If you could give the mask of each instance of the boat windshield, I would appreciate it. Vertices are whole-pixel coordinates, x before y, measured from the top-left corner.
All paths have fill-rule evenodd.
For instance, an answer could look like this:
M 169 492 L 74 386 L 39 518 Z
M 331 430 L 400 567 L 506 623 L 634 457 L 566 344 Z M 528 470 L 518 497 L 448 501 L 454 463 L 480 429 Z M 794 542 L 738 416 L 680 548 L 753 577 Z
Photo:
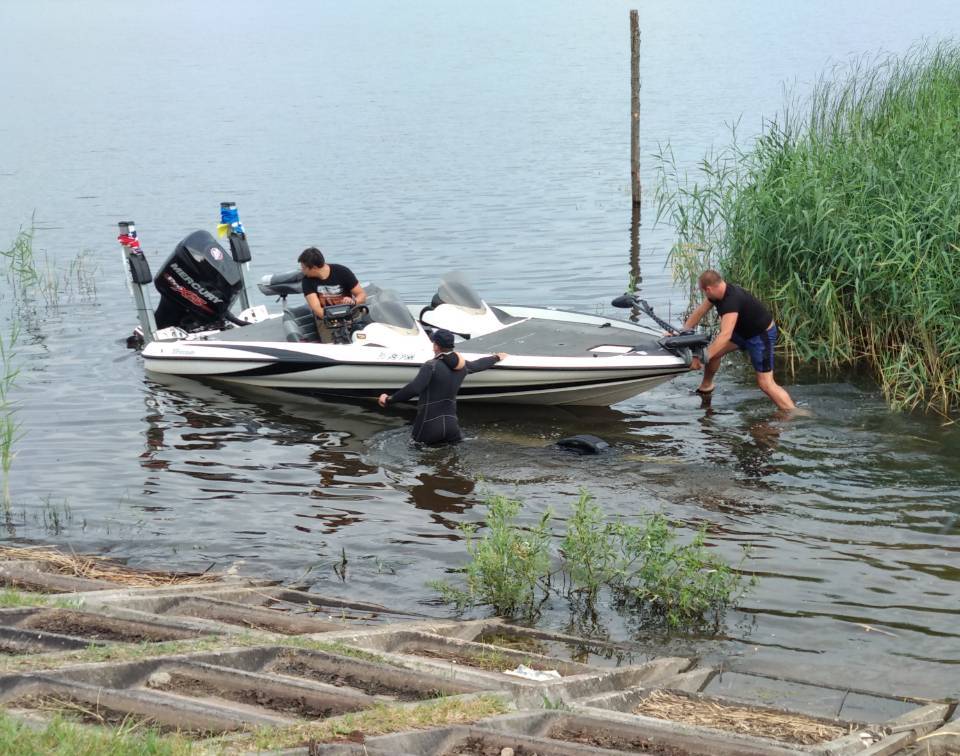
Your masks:
M 371 287 L 367 289 L 368 297 L 366 303 L 369 309 L 369 313 L 371 321 L 406 329 L 417 329 L 416 322 L 411 313 L 401 300 L 397 293 L 393 290 Z
M 441 302 L 479 311 L 484 311 L 484 304 L 479 296 L 470 285 L 463 274 L 458 272 L 452 272 L 444 275 L 438 288 L 437 297 Z

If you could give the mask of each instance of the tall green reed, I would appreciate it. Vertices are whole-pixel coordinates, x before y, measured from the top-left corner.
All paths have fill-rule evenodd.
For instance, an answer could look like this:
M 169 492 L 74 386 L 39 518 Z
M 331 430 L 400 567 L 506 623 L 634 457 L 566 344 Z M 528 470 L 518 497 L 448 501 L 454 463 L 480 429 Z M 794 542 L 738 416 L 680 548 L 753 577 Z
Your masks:
M 960 410 L 960 204 L 960 144 L 956 127 L 960 104 L 960 46 L 945 44 L 916 48 L 902 57 L 864 58 L 820 78 L 807 99 L 793 99 L 750 145 L 741 146 L 735 136 L 730 146 L 705 156 L 694 181 L 681 172 L 669 147 L 659 150 L 658 218 L 668 218 L 677 229 L 677 242 L 669 255 L 678 279 L 693 282 L 698 271 L 713 266 L 767 300 L 782 326 L 791 363 L 810 362 L 829 370 L 859 366 L 873 373 L 892 406 L 904 409 L 923 408 L 946 415 Z
M 35 225 L 31 222 L 29 229 L 21 228 L 10 247 L 0 251 L 0 269 L 6 279 L 10 295 L 4 302 L 8 326 L 5 334 L 0 331 L 0 473 L 2 477 L 0 493 L 4 510 L 9 517 L 11 504 L 9 475 L 16 453 L 15 446 L 25 433 L 17 416 L 17 405 L 12 397 L 20 374 L 18 351 L 24 323 L 28 324 L 28 331 L 33 331 L 43 313 L 55 310 L 68 301 L 93 301 L 96 297 L 96 268 L 87 252 L 80 252 L 65 265 L 45 254 L 41 259 L 34 252 Z
M 52 258 L 47 254 L 38 257 L 34 249 L 35 227 L 32 222 L 28 230 L 21 228 L 10 248 L 0 251 L 0 258 L 17 307 L 20 311 L 40 305 L 47 309 L 56 308 L 70 300 L 91 301 L 96 299 L 96 265 L 90 253 L 83 250 L 66 262 L 61 258 Z
M 11 503 L 9 483 L 9 474 L 15 455 L 15 445 L 23 435 L 20 423 L 16 416 L 17 408 L 11 397 L 11 392 L 15 386 L 20 371 L 16 359 L 16 350 L 20 332 L 19 324 L 14 321 L 6 337 L 0 332 L 0 473 L 3 479 L 2 486 L 2 503 L 5 511 L 9 512 Z

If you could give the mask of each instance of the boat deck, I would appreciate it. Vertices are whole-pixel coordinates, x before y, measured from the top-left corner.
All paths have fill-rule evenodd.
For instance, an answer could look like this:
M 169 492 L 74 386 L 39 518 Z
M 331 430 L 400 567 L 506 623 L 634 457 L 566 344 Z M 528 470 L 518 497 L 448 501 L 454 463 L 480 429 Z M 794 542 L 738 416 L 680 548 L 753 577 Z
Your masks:
M 658 345 L 655 337 L 642 333 L 609 326 L 530 318 L 517 322 L 495 332 L 460 342 L 458 347 L 461 351 L 484 354 L 504 352 L 520 355 L 555 357 L 597 355 L 593 350 L 598 347 L 640 348 L 652 354 L 667 353 Z M 281 318 L 273 318 L 239 328 L 234 328 L 210 335 L 209 340 L 240 342 L 287 342 Z
M 608 326 L 536 319 L 528 319 L 498 331 L 471 339 L 458 345 L 462 351 L 481 353 L 505 352 L 520 355 L 560 357 L 565 356 L 581 356 L 598 353 L 590 351 L 600 346 L 639 348 L 652 353 L 664 352 L 655 338 L 643 333 Z
M 210 335 L 207 340 L 230 341 L 259 342 L 287 341 L 286 335 L 284 331 L 282 318 L 272 318 L 260 322 L 237 328 L 233 328 Z

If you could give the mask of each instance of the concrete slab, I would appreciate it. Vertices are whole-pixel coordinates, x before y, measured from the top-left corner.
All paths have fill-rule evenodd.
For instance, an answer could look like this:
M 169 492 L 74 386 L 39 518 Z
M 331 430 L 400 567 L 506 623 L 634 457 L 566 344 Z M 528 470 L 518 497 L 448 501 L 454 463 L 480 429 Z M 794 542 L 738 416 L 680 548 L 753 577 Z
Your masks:
M 91 645 L 103 645 L 103 643 L 52 633 L 6 627 L 0 627 L 0 654 L 7 656 L 27 655 L 59 651 L 74 650 L 86 648 Z
M 285 678 L 318 681 L 348 690 L 355 689 L 382 700 L 417 701 L 438 697 L 480 692 L 488 688 L 476 683 L 455 680 L 447 676 L 426 672 L 409 670 L 386 664 L 326 652 L 280 647 L 260 648 L 217 657 L 217 664 L 247 670 L 265 672 Z
M 459 622 L 391 612 L 388 608 L 243 579 L 214 583 L 130 589 L 79 584 L 70 599 L 82 601 L 82 610 L 41 607 L 0 610 L 0 653 L 39 653 L 115 643 L 188 639 L 204 634 L 263 633 L 264 645 L 114 663 L 85 664 L 33 673 L 0 676 L 0 706 L 36 719 L 39 699 L 56 699 L 85 712 L 90 721 L 119 722 L 129 716 L 157 723 L 163 729 L 184 729 L 197 733 L 228 733 L 247 726 L 286 726 L 368 708 L 382 701 L 405 707 L 438 695 L 471 697 L 481 692 L 498 692 L 522 711 L 476 724 L 370 738 L 364 743 L 330 743 L 284 753 L 473 755 L 513 747 L 516 756 L 642 753 L 676 756 L 683 754 L 819 754 L 823 756 L 881 756 L 903 752 L 911 756 L 960 754 L 960 731 L 942 725 L 953 708 L 874 692 L 819 685 L 744 671 L 695 668 L 691 659 L 663 658 L 637 663 L 650 654 L 630 645 L 595 641 L 488 620 Z M 673 690 L 705 705 L 751 707 L 791 717 L 804 716 L 852 730 L 834 740 L 806 745 L 635 712 L 639 703 L 654 690 Z M 376 655 L 377 659 L 283 645 L 280 635 L 305 635 L 325 642 L 340 642 Z M 0 584 L 6 579 L 47 579 L 35 565 L 0 561 Z M 521 664 L 538 670 L 556 670 L 561 678 L 541 681 L 504 674 Z M 46 589 L 65 585 L 56 574 Z
M 503 648 L 530 652 L 596 667 L 614 667 L 646 661 L 653 657 L 628 645 L 589 639 L 507 623 L 498 618 L 464 622 L 453 622 L 435 627 L 432 631 L 436 634 L 461 640 L 488 644 Z
M 253 630 L 290 635 L 319 633 L 346 629 L 353 625 L 377 625 L 388 619 L 393 620 L 412 616 L 392 611 L 379 605 L 362 602 L 352 602 L 311 593 L 272 586 L 236 587 L 212 590 L 184 589 L 159 593 L 128 592 L 85 596 L 87 606 L 110 607 L 200 621 L 225 633 L 232 627 L 242 631 Z
M 281 646 L 268 646 L 113 663 L 90 664 L 43 672 L 0 677 L 0 704 L 9 709 L 36 708 L 52 709 L 51 702 L 61 701 L 64 708 L 83 711 L 96 702 L 97 710 L 89 721 L 120 722 L 127 715 L 157 723 L 161 728 L 174 729 L 179 726 L 197 732 L 228 732 L 246 725 L 286 726 L 305 719 L 315 720 L 369 708 L 377 704 L 412 705 L 439 695 L 473 697 L 483 690 L 482 686 L 341 655 Z
M 539 715 L 521 714 L 499 718 L 471 726 L 459 726 L 426 731 L 368 738 L 364 745 L 369 754 L 417 754 L 421 756 L 468 756 L 472 754 L 499 754 L 503 748 L 512 748 L 515 756 L 613 756 L 639 752 L 656 756 L 783 756 L 797 754 L 795 750 L 772 747 L 720 736 L 702 739 L 660 731 L 647 731 L 601 718 L 593 719 L 557 712 Z
M 163 622 L 160 618 L 136 621 L 107 616 L 103 614 L 69 609 L 43 607 L 39 608 L 0 609 L 0 628 L 35 631 L 82 639 L 87 642 L 155 642 L 186 639 L 198 637 L 201 633 L 177 625 Z
M 116 690 L 100 686 L 36 676 L 5 692 L 0 702 L 8 709 L 29 709 L 53 712 L 58 704 L 71 713 L 79 714 L 82 721 L 94 724 L 110 723 L 117 724 L 128 719 L 151 722 L 166 731 L 187 731 L 199 734 L 215 734 L 239 729 L 246 725 L 260 726 L 288 724 L 290 720 L 272 716 L 238 715 L 235 710 L 202 702 L 170 700 L 159 695 L 137 691 Z
M 793 679 L 740 671 L 719 671 L 704 689 L 704 693 L 765 705 L 783 707 L 821 717 L 837 717 L 853 721 L 877 722 L 896 717 L 922 705 L 923 701 L 881 693 L 810 683 Z
M 904 756 L 960 756 L 960 721 L 953 721 L 941 728 L 925 734 L 917 738 L 915 742 L 904 752 Z M 864 756 L 873 756 L 871 753 Z
M 112 584 L 106 581 L 89 579 L 66 575 L 45 570 L 36 562 L 14 560 L 0 561 L 0 585 L 43 593 L 63 593 L 99 590 L 112 587 Z
M 918 736 L 940 725 L 950 708 L 940 704 L 917 708 L 895 719 L 882 722 L 863 722 L 815 717 L 794 710 L 758 705 L 724 697 L 685 693 L 681 694 L 690 700 L 701 704 L 705 712 L 711 709 L 718 725 L 710 726 L 650 716 L 639 709 L 653 690 L 636 689 L 605 697 L 597 697 L 576 706 L 577 711 L 594 716 L 612 716 L 623 721 L 650 726 L 656 721 L 676 731 L 698 736 L 725 731 L 724 722 L 736 722 L 739 718 L 732 711 L 745 708 L 789 719 L 804 718 L 821 724 L 846 730 L 845 734 L 804 747 L 786 741 L 773 735 L 744 735 L 755 742 L 771 746 L 791 748 L 838 756 L 862 752 L 867 748 L 875 749 L 877 753 L 895 753 Z M 729 707 L 732 712 L 726 716 L 721 716 L 716 707 Z
M 535 713 L 520 712 L 489 719 L 473 726 L 485 729 L 527 734 L 536 737 L 575 743 L 597 749 L 602 753 L 619 752 L 667 753 L 673 756 L 681 754 L 700 754 L 712 756 L 730 756 L 744 754 L 764 754 L 768 756 L 783 756 L 796 753 L 794 748 L 765 744 L 750 738 L 720 732 L 708 738 L 677 731 L 661 724 L 640 726 L 608 717 L 585 714 L 575 711 L 547 711 Z
M 519 651 L 481 643 L 472 642 L 416 630 L 400 629 L 390 633 L 358 634 L 352 637 L 353 643 L 361 647 L 402 657 L 409 657 L 438 666 L 456 665 L 503 676 L 503 670 L 516 668 L 520 664 L 539 670 L 555 670 L 563 677 L 589 672 L 594 669 L 586 665 L 531 652 Z

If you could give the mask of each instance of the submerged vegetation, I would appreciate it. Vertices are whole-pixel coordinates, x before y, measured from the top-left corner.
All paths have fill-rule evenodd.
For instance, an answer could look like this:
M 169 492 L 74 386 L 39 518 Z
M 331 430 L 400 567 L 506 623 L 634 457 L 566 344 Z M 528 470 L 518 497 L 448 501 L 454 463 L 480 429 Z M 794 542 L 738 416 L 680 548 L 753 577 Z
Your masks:
M 34 306 L 40 304 L 49 308 L 56 308 L 68 300 L 92 301 L 96 296 L 96 268 L 88 252 L 81 251 L 68 261 L 52 261 L 49 256 L 38 257 L 34 250 L 34 229 L 31 224 L 30 230 L 21 229 L 8 250 L 0 250 L 0 255 L 3 259 L 6 277 L 11 286 L 16 304 Z
M 1 497 L 4 510 L 9 513 L 11 503 L 9 485 L 9 474 L 15 455 L 15 445 L 22 434 L 20 423 L 16 416 L 17 406 L 11 397 L 19 372 L 16 357 L 16 349 L 20 331 L 18 324 L 14 323 L 5 337 L 0 331 L 0 474 L 3 478 Z
M 15 446 L 25 433 L 17 416 L 17 406 L 13 396 L 21 370 L 18 357 L 24 322 L 30 323 L 34 319 L 38 308 L 55 308 L 75 297 L 87 301 L 96 299 L 95 267 L 90 263 L 88 254 L 82 251 L 65 266 L 55 265 L 46 255 L 40 260 L 34 252 L 34 229 L 32 225 L 29 230 L 21 229 L 8 250 L 0 250 L 1 271 L 9 285 L 10 297 L 6 300 L 9 310 L 2 312 L 7 321 L 0 330 L 0 464 L 2 505 L 9 524 L 11 505 L 9 474 L 16 454 Z
M 808 100 L 793 103 L 747 148 L 737 143 L 705 157 L 695 182 L 679 172 L 669 147 L 658 155 L 661 179 L 657 195 L 659 216 L 671 220 L 679 236 L 671 255 L 677 277 L 691 280 L 702 268 L 713 267 L 758 294 L 773 307 L 793 363 L 810 361 L 828 370 L 863 366 L 873 373 L 892 406 L 903 409 L 923 408 L 946 415 L 960 409 L 960 149 L 956 126 L 960 103 L 960 47 L 945 44 L 932 48 L 917 48 L 903 58 L 863 61 L 818 82 Z
M 441 581 L 432 584 L 446 599 L 461 608 L 488 605 L 502 615 L 532 619 L 551 595 L 559 595 L 592 612 L 601 594 L 608 595 L 616 606 L 638 614 L 650 624 L 665 624 L 672 629 L 699 628 L 711 622 L 717 627 L 725 611 L 754 584 L 706 548 L 704 527 L 686 544 L 677 543 L 677 528 L 662 514 L 651 515 L 636 525 L 619 518 L 610 519 L 586 492 L 580 494 L 556 550 L 552 548 L 551 512 L 545 512 L 535 527 L 524 529 L 516 522 L 522 503 L 497 494 L 488 499 L 487 531 L 478 537 L 475 525 L 463 525 L 470 561 L 463 570 L 465 583 L 462 587 Z

